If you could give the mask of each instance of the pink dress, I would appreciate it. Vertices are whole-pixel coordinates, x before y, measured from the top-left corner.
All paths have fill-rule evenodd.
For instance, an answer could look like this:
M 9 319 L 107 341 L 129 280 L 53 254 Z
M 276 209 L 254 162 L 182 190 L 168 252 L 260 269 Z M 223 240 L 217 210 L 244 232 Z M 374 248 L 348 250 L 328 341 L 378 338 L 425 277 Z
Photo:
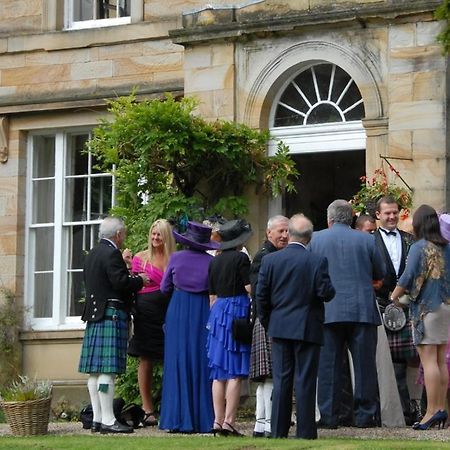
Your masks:
M 136 298 L 135 309 L 133 313 L 133 324 L 134 332 L 128 348 L 128 354 L 132 356 L 145 356 L 155 361 L 163 359 L 164 351 L 164 339 L 163 326 L 168 305 L 169 300 L 169 296 L 164 294 L 160 290 L 160 285 L 164 272 L 149 263 L 144 263 L 139 257 L 135 256 L 132 261 L 132 272 L 139 273 L 145 272 L 150 279 L 150 285 L 142 288 L 138 293 Z

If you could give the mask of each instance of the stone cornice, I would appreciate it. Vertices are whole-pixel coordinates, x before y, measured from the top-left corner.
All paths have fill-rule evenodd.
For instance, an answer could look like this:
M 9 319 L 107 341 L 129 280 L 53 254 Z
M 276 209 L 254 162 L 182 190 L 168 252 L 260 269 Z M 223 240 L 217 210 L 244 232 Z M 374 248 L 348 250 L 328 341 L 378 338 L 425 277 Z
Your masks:
M 169 35 L 174 43 L 186 45 L 223 39 L 234 40 L 244 39 L 254 35 L 266 35 L 272 33 L 293 33 L 308 27 L 336 25 L 341 26 L 355 25 L 364 28 L 370 21 L 390 21 L 421 14 L 427 14 L 430 21 L 435 8 L 441 4 L 441 0 L 391 0 L 382 4 L 361 4 L 352 8 L 333 5 L 305 11 L 291 11 L 278 16 L 273 11 L 271 16 L 262 6 L 252 12 L 251 8 L 247 11 L 248 7 L 237 8 L 207 9 L 183 15 L 183 29 L 169 30 Z
M 78 92 L 77 94 L 65 92 L 59 97 L 55 96 L 51 98 L 47 95 L 38 94 L 21 98 L 16 97 L 12 98 L 0 98 L 0 114 L 11 114 L 27 112 L 31 112 L 88 108 L 105 107 L 107 101 L 121 96 L 125 96 L 130 94 L 135 86 L 125 86 L 122 88 L 116 88 L 113 90 L 104 90 L 100 92 L 93 93 L 87 92 L 83 93 Z M 162 97 L 164 93 L 169 92 L 175 97 L 183 95 L 183 85 L 182 80 L 175 83 L 169 83 L 138 89 L 136 94 L 138 99 L 149 99 Z

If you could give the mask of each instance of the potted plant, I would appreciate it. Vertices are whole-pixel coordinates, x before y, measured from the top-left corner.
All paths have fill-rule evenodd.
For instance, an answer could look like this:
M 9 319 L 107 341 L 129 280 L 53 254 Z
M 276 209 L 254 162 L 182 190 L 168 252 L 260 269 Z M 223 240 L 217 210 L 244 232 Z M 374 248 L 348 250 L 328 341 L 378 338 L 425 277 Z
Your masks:
M 403 220 L 408 217 L 412 204 L 412 191 L 409 187 L 404 188 L 388 181 L 387 176 L 383 168 L 376 169 L 373 176 L 369 178 L 365 176 L 360 177 L 361 182 L 360 189 L 353 197 L 351 201 L 353 208 L 357 213 L 368 214 L 375 218 L 376 205 L 378 200 L 382 197 L 387 196 L 391 196 L 395 198 L 399 206 L 401 213 L 401 219 Z M 390 167 L 393 173 L 400 178 L 399 172 L 391 165 Z
M 47 434 L 48 428 L 52 390 L 52 384 L 48 381 L 40 381 L 24 376 L 20 376 L 8 386 L 0 390 L 0 406 L 4 411 L 7 421 L 11 428 L 12 434 L 21 436 Z

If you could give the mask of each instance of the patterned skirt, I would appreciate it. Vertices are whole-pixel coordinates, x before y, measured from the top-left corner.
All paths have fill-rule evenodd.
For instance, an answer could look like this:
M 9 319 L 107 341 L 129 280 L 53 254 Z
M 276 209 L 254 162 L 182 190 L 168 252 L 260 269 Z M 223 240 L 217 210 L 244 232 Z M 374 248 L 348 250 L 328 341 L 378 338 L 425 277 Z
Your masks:
M 386 329 L 386 332 L 391 352 L 392 360 L 394 363 L 399 362 L 404 362 L 408 360 L 418 356 L 417 351 L 413 342 L 412 328 L 412 324 L 411 320 L 407 320 L 407 322 L 405 326 L 402 330 L 394 332 Z
M 271 341 L 264 328 L 261 324 L 258 318 L 255 321 L 253 330 L 251 351 L 250 358 L 250 365 L 249 378 L 253 381 L 260 382 L 272 377 Z
M 211 310 L 207 325 L 208 332 L 207 347 L 208 364 L 210 371 L 210 379 L 223 381 L 229 379 L 247 377 L 249 373 L 250 345 L 241 343 L 234 339 L 232 333 L 232 323 L 235 318 L 243 318 L 248 317 L 250 304 L 248 296 L 245 294 L 229 297 L 218 297 Z
M 114 320 L 109 318 L 96 322 L 87 322 L 85 331 L 79 364 L 79 372 L 86 373 L 107 373 L 120 374 L 125 372 L 126 366 L 128 335 L 128 314 L 123 311 L 108 307 L 104 315 L 111 318 L 114 314 L 118 317 Z

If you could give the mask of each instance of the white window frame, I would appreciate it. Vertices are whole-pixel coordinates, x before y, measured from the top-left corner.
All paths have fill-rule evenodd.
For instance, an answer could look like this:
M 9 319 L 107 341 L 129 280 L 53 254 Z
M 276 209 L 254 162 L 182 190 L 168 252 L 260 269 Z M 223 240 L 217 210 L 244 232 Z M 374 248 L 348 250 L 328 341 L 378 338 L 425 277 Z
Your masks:
M 99 19 L 80 21 L 73 21 L 73 2 L 79 0 L 65 0 L 64 17 L 64 26 L 66 30 L 74 30 L 98 28 L 122 25 L 143 20 L 143 12 L 144 0 L 131 0 L 130 9 L 130 16 L 106 19 Z
M 66 178 L 77 178 L 77 174 L 66 176 L 65 172 L 67 152 L 67 139 L 74 134 L 91 134 L 92 128 L 82 128 L 73 128 L 42 130 L 30 133 L 27 145 L 27 158 L 28 164 L 27 171 L 26 206 L 25 261 L 25 291 L 26 321 L 28 326 L 34 330 L 51 331 L 65 330 L 84 329 L 85 324 L 80 320 L 80 316 L 67 316 L 68 303 L 67 268 L 67 257 L 64 253 L 63 244 L 67 238 L 63 235 L 70 225 L 99 225 L 102 219 L 94 220 L 86 220 L 77 222 L 65 221 Z M 55 137 L 54 212 L 54 218 L 52 223 L 32 223 L 32 197 L 33 169 L 32 164 L 33 160 L 33 137 L 51 135 Z M 54 234 L 53 265 L 53 291 L 52 316 L 45 318 L 36 318 L 33 313 L 34 303 L 34 244 L 31 230 L 52 225 Z M 112 176 L 112 206 L 115 202 L 115 180 Z M 97 242 L 97 235 L 90 241 L 91 247 Z M 91 177 L 91 163 L 89 163 L 87 176 Z M 110 174 L 97 174 L 93 177 L 110 176 Z M 81 272 L 81 270 L 69 270 L 73 272 Z M 90 201 L 90 194 L 87 199 Z

